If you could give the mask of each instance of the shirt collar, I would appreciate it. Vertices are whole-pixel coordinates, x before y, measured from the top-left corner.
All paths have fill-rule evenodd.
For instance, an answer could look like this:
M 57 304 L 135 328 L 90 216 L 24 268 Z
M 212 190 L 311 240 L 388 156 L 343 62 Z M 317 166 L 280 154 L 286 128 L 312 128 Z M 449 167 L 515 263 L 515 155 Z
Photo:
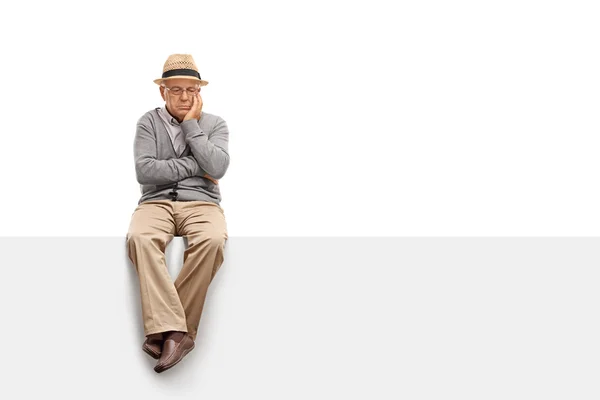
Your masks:
M 168 122 L 173 126 L 178 126 L 180 125 L 176 118 L 171 115 L 168 111 L 165 105 L 163 107 L 159 109 L 159 111 L 162 115 L 163 119 Z

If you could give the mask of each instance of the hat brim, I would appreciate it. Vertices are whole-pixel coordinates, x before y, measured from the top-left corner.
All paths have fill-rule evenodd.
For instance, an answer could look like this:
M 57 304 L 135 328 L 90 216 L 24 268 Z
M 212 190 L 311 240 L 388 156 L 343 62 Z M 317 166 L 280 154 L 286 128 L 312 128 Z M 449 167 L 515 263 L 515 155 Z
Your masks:
M 194 81 L 198 82 L 200 86 L 205 86 L 209 83 L 208 81 L 199 79 L 195 77 L 184 75 L 176 75 L 171 77 L 163 78 L 159 78 L 154 80 L 153 82 L 159 85 L 165 81 L 171 80 L 174 79 L 185 79 Z

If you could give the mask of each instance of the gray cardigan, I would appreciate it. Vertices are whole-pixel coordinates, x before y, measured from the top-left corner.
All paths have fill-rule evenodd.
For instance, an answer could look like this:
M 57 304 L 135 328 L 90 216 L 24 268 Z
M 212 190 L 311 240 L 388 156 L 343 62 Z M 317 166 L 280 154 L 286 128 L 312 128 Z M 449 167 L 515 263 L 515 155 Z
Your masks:
M 141 186 L 142 195 L 138 204 L 148 200 L 167 199 L 182 201 L 202 200 L 220 204 L 221 196 L 218 185 L 202 176 L 206 174 L 217 180 L 223 177 L 229 165 L 228 142 L 229 132 L 225 121 L 220 116 L 202 112 L 200 120 L 183 121 L 180 125 L 187 145 L 181 156 L 177 157 L 171 140 L 158 114 L 158 108 L 146 112 L 138 121 L 134 141 L 134 156 L 136 177 Z

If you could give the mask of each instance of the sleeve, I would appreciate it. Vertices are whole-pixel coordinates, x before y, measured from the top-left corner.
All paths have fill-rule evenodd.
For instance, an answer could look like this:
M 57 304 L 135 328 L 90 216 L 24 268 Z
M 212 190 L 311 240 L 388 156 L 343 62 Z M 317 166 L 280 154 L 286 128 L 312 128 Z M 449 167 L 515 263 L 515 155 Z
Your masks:
M 225 174 L 229 165 L 230 159 L 228 152 L 228 142 L 229 134 L 227 124 L 221 117 L 217 117 L 216 123 L 210 132 L 210 136 L 200 128 L 198 121 L 194 119 L 183 121 L 180 125 L 185 136 L 185 139 L 201 169 L 214 179 L 221 179 Z
M 168 184 L 178 182 L 186 178 L 200 174 L 202 172 L 195 158 L 192 156 L 162 160 L 157 159 L 156 137 L 152 128 L 141 118 L 137 124 L 134 142 L 134 156 L 136 176 L 137 181 L 141 184 Z

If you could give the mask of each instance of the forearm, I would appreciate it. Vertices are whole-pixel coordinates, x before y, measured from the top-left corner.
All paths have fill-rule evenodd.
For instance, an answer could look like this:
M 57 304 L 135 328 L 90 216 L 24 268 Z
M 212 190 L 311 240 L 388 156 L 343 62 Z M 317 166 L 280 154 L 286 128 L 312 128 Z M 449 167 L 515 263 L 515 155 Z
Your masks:
M 209 180 L 215 184 L 216 185 L 218 184 L 218 180 L 217 180 L 213 178 L 200 167 L 199 168 L 199 172 L 194 176 L 197 176 L 205 178 Z M 197 164 L 197 161 L 194 157 L 194 160 Z M 199 167 L 199 164 L 198 165 Z
M 199 175 L 201 171 L 194 157 L 190 156 L 177 159 L 163 160 L 159 160 L 143 156 L 136 159 L 136 175 L 137 181 L 141 184 L 168 184 L 178 182 L 189 177 Z
M 201 129 L 196 119 L 183 121 L 181 124 L 186 143 L 190 146 L 191 151 L 199 166 L 203 170 L 211 177 L 215 179 L 219 179 L 223 177 L 229 165 L 230 160 L 227 147 L 228 145 L 228 131 L 224 120 L 219 119 L 212 131 L 210 141 L 208 134 Z
M 134 154 L 135 168 L 137 181 L 141 184 L 168 184 L 178 182 L 186 178 L 197 175 L 202 171 L 194 157 L 190 156 L 165 160 L 156 158 L 157 151 L 155 136 L 152 129 L 142 123 L 138 123 L 134 143 Z

